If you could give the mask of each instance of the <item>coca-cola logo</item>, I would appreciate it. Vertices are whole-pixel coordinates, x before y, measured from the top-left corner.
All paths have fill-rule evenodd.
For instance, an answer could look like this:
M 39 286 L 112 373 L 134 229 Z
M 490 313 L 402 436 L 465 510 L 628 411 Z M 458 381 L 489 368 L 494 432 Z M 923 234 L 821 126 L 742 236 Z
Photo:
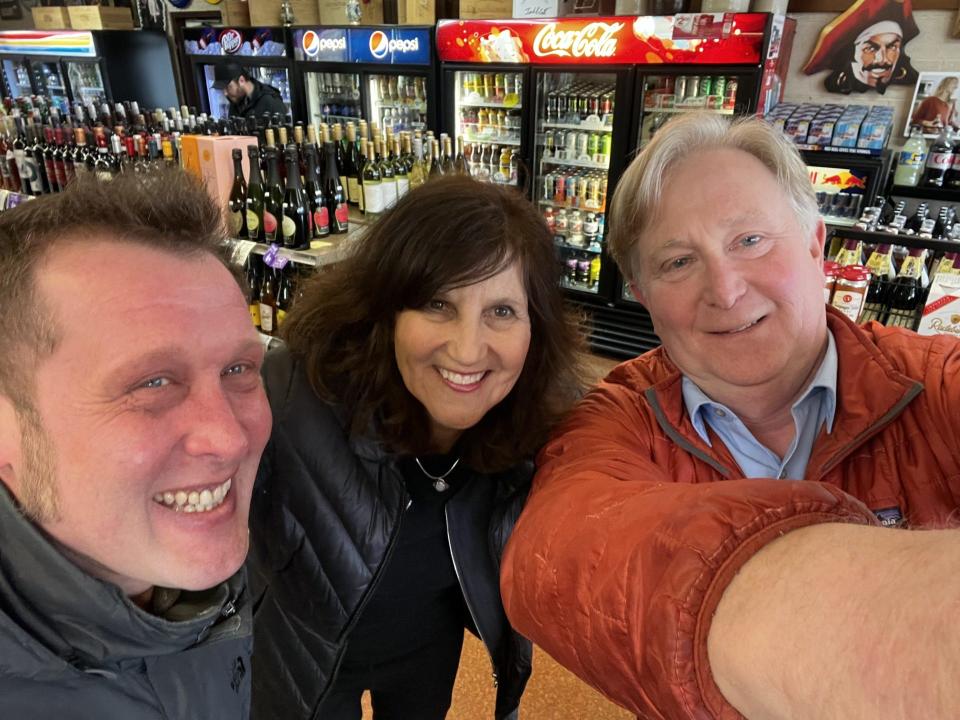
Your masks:
M 533 51 L 537 56 L 584 57 L 610 57 L 616 54 L 618 40 L 617 33 L 625 27 L 625 23 L 592 22 L 577 30 L 557 30 L 558 23 L 549 23 L 540 30 L 534 39 Z
M 219 42 L 222 50 L 229 54 L 233 54 L 240 50 L 243 40 L 241 33 L 237 29 L 230 28 L 223 31 L 219 37 Z

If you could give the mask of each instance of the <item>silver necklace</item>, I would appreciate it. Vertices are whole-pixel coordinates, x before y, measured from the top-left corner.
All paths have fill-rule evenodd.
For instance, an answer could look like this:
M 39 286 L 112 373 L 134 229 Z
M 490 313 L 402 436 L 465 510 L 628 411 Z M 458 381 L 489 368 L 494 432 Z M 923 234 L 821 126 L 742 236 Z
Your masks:
M 445 480 L 453 471 L 457 466 L 460 460 L 459 457 L 455 460 L 451 467 L 444 473 L 438 476 L 430 474 L 424 467 L 418 457 L 415 458 L 416 463 L 425 476 L 432 480 L 434 489 L 438 492 L 444 492 L 449 489 L 450 485 Z

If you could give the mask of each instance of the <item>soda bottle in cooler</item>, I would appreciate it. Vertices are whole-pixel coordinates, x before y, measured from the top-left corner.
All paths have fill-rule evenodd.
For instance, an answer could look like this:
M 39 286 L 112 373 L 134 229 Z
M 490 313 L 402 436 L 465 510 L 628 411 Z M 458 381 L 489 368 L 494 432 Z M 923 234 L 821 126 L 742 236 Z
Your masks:
M 927 157 L 923 174 L 919 184 L 924 187 L 942 187 L 947 173 L 951 167 L 953 152 L 953 132 L 948 124 L 942 131 L 930 148 Z

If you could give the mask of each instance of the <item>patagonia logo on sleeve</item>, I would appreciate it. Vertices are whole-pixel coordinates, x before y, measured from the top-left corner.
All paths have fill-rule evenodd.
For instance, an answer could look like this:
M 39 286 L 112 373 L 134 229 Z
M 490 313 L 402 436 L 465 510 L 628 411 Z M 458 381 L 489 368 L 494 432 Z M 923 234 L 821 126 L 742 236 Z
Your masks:
M 880 521 L 883 527 L 900 527 L 904 525 L 904 521 L 900 507 L 891 507 L 889 508 L 877 509 L 873 511 Z

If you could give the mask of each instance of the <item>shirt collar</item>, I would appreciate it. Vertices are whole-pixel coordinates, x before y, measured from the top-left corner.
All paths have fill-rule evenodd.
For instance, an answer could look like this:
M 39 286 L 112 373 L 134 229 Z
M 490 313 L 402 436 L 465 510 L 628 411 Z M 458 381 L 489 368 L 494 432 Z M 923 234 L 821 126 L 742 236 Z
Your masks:
M 793 405 L 792 410 L 822 389 L 818 425 L 825 422 L 828 434 L 832 432 L 836 409 L 838 360 L 836 344 L 832 334 L 828 329 L 828 345 L 821 363 L 806 389 Z M 691 380 L 684 374 L 682 380 L 682 396 L 687 413 L 696 432 L 711 447 L 704 417 L 704 410 L 719 410 L 735 416 L 732 410 L 720 403 L 715 402 L 708 396 Z

